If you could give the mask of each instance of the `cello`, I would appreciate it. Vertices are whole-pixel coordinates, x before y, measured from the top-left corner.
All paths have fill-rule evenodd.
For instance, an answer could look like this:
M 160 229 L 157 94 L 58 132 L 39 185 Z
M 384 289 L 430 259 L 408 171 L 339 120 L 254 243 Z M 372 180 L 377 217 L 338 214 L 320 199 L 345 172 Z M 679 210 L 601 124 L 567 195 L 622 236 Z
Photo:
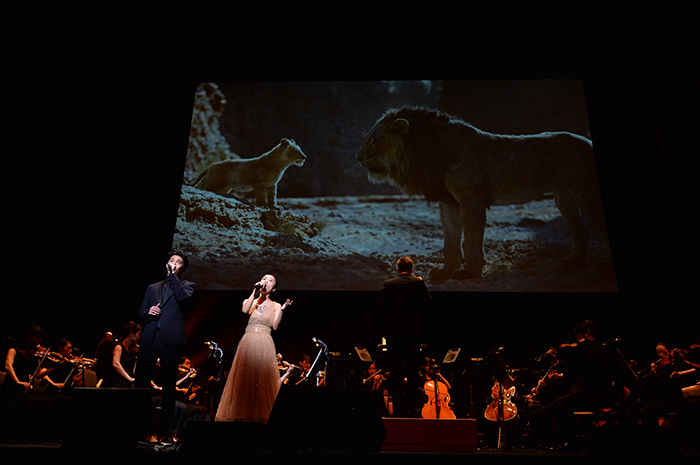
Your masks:
M 515 420 L 517 422 L 518 412 L 517 407 L 512 400 L 516 392 L 516 388 L 513 380 L 509 376 L 501 383 L 495 380 L 492 390 L 492 403 L 485 409 L 484 414 L 485 418 L 490 421 L 495 422 Z M 504 385 L 508 385 L 507 389 Z
M 428 396 L 428 400 L 424 405 L 421 412 L 421 418 L 440 419 L 456 419 L 456 416 L 450 407 L 451 401 L 449 390 L 450 386 L 446 379 L 445 379 L 434 365 L 424 372 L 428 380 L 424 383 L 423 392 Z
M 505 363 L 498 355 L 505 349 L 502 346 L 488 353 L 487 358 L 488 358 L 495 376 L 495 380 L 492 389 L 492 396 L 493 402 L 484 410 L 484 415 L 487 420 L 497 423 L 500 423 L 498 431 L 498 447 L 499 449 L 505 446 L 506 431 L 506 426 L 516 424 L 519 420 L 517 407 L 511 400 L 514 396 L 516 391 L 515 382 L 509 373 Z

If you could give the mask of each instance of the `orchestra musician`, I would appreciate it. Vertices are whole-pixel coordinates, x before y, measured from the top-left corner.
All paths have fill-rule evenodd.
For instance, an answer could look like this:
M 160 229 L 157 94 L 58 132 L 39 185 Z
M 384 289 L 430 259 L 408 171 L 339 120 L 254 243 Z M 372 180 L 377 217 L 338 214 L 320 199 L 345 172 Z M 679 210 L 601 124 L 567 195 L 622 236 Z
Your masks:
M 451 400 L 449 391 L 452 387 L 439 370 L 439 368 L 435 362 L 431 357 L 424 357 L 423 361 L 418 371 L 418 379 L 421 386 L 417 392 L 421 393 L 424 401 L 419 414 L 420 418 L 456 418 L 454 412 L 450 409 Z
M 386 381 L 390 375 L 390 373 L 379 369 L 376 361 L 374 359 L 364 372 L 362 388 L 371 390 L 375 393 L 377 402 L 380 408 L 382 416 L 390 416 L 393 412 L 393 401 L 388 390 Z
M 9 348 L 5 358 L 4 369 L 6 373 L 4 381 L 0 387 L 0 396 L 3 406 L 8 409 L 8 418 L 0 418 L 5 437 L 16 437 L 20 439 L 29 439 L 48 440 L 55 439 L 59 433 L 57 426 L 53 419 L 64 415 L 65 403 L 60 401 L 54 396 L 49 395 L 34 388 L 34 381 L 43 377 L 47 370 L 41 366 L 48 355 L 48 350 L 41 345 L 43 340 L 43 329 L 37 325 L 33 325 L 25 329 L 23 342 Z
M 483 432 L 485 442 L 490 447 L 503 447 L 505 438 L 508 444 L 520 444 L 525 423 L 523 412 L 516 403 L 517 388 L 521 387 L 512 376 L 513 371 L 509 369 L 504 360 L 498 355 L 503 348 L 502 347 L 488 354 L 492 372 L 492 383 L 491 394 L 488 405 L 477 416 L 477 423 L 479 431 Z
M 585 320 L 574 326 L 575 343 L 561 345 L 557 348 L 550 349 L 549 353 L 561 363 L 559 372 L 572 384 L 569 392 L 553 400 L 551 404 L 535 410 L 528 415 L 530 430 L 538 439 L 541 446 L 548 447 L 560 446 L 565 447 L 573 437 L 574 416 L 574 411 L 596 411 L 619 400 L 619 394 L 614 385 L 614 371 L 609 353 L 597 337 L 597 328 L 591 320 Z M 556 429 L 552 428 L 551 419 L 555 419 Z
M 176 390 L 178 393 L 179 400 L 186 403 L 196 398 L 200 392 L 205 387 L 195 381 L 198 371 L 192 364 L 191 360 L 187 357 L 182 357 L 178 370 L 178 379 L 176 383 Z
M 38 356 L 45 350 L 41 345 L 43 338 L 43 329 L 35 324 L 25 330 L 25 338 L 21 346 L 12 347 L 8 350 L 5 361 L 4 367 L 6 374 L 5 381 L 1 387 L 3 393 L 14 400 L 16 394 L 23 394 L 32 389 L 32 382 L 39 370 L 39 360 Z
M 51 354 L 50 359 L 52 366 L 47 369 L 42 378 L 43 382 L 47 383 L 49 386 L 45 392 L 50 393 L 60 393 L 63 395 L 69 395 L 70 388 L 82 385 L 83 363 L 81 359 L 74 357 L 73 350 L 73 344 L 69 339 L 63 338 L 58 341 L 58 351 Z
M 380 369 L 378 369 L 377 362 L 373 360 L 368 367 L 364 374 L 363 385 L 366 389 L 370 389 L 374 391 L 381 391 L 383 392 L 387 390 L 384 385 L 386 380 L 387 380 L 388 372 L 384 372 Z
M 567 378 L 561 373 L 558 370 L 556 361 L 550 365 L 550 366 L 544 373 L 540 372 L 541 376 L 529 393 L 522 397 L 522 405 L 518 408 L 522 428 L 526 428 L 529 421 L 530 414 L 547 406 L 551 405 L 554 400 L 564 395 L 571 390 L 571 384 Z
M 571 387 L 567 382 L 568 380 L 559 372 L 558 365 L 554 352 L 551 350 L 537 360 L 547 359 L 549 363 L 549 367 L 545 370 L 537 372 L 537 376 L 538 380 L 530 392 L 523 397 L 523 402 L 526 417 L 530 412 L 551 404 L 553 400 L 565 394 Z
M 114 333 L 110 331 L 106 331 L 103 336 L 103 338 L 98 345 L 95 351 L 94 358 L 97 360 L 102 352 L 104 346 L 110 346 L 114 341 Z M 111 347 L 110 350 L 107 350 L 108 353 L 111 352 Z
M 291 368 L 288 366 L 285 368 L 282 377 L 287 376 L 283 380 L 283 384 L 293 385 L 297 385 L 304 381 L 307 377 L 309 373 L 311 366 L 311 357 L 307 354 L 303 354 L 301 358 L 298 362 L 297 369 L 294 370 L 287 374 L 287 371 Z
M 700 396 L 700 344 L 696 343 L 689 346 L 688 349 L 673 349 L 672 356 L 677 363 L 676 370 L 671 374 L 671 378 L 680 380 L 684 397 Z
M 682 388 L 683 396 L 679 403 L 677 410 L 676 427 L 678 434 L 679 450 L 697 453 L 700 449 L 700 413 L 700 343 L 693 343 L 686 349 L 674 349 L 671 354 L 677 362 L 676 371 L 670 376 L 679 381 Z
M 116 387 L 125 388 L 132 387 L 135 381 L 134 372 L 136 364 L 136 353 L 135 349 L 139 342 L 142 334 L 142 328 L 138 323 L 131 321 L 126 324 L 121 330 L 119 340 L 112 347 L 111 356 L 104 358 L 110 362 L 109 369 L 105 370 L 103 381 L 100 387 Z
M 652 428 L 657 427 L 657 418 L 677 410 L 678 404 L 683 395 L 679 379 L 671 376 L 677 371 L 671 348 L 666 343 L 660 342 L 655 348 L 658 359 L 646 368 L 638 373 L 637 380 L 644 393 L 643 405 L 638 412 L 640 422 Z

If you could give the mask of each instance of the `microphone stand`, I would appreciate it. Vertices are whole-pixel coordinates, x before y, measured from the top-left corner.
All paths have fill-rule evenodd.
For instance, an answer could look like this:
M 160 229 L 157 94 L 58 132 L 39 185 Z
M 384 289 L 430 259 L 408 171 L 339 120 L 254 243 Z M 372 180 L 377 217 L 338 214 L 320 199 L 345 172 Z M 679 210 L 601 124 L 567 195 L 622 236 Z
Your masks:
M 325 343 L 315 338 L 312 339 L 316 342 L 316 345 L 320 347 L 319 353 L 317 354 L 316 358 L 308 371 L 306 376 L 304 382 L 314 370 L 318 363 L 321 355 L 324 355 L 324 370 L 323 370 L 326 375 L 326 382 L 323 386 L 327 386 L 327 380 L 328 362 L 329 356 L 328 349 Z M 318 376 L 317 376 L 317 387 L 319 383 Z
M 214 406 L 219 402 L 225 386 L 223 382 L 224 376 L 223 363 L 222 363 L 224 354 L 223 351 L 215 341 L 208 341 L 204 344 L 207 345 L 210 351 L 206 359 L 212 358 L 214 360 L 217 371 L 217 391 L 213 399 L 208 398 L 204 404 L 209 408 L 209 415 L 212 416 Z M 211 397 L 211 394 L 207 388 L 207 396 Z
M 498 435 L 497 448 L 501 449 L 505 447 L 506 439 L 506 426 L 504 406 L 504 397 L 505 393 L 504 382 L 508 376 L 504 360 L 497 356 L 503 351 L 503 346 L 488 353 L 487 357 L 491 366 L 492 372 L 494 372 L 496 380 L 499 384 L 499 394 L 497 404 L 497 417 L 500 421 Z
M 497 448 L 500 449 L 505 447 L 506 439 L 506 429 L 504 409 L 504 400 L 505 390 L 503 384 L 504 380 L 499 381 L 499 391 L 498 410 L 498 414 L 501 420 L 501 424 L 499 428 L 499 434 L 497 444 Z
M 438 374 L 438 369 L 436 365 L 433 369 L 433 374 L 434 388 L 436 415 L 436 419 L 440 419 L 440 399 Z

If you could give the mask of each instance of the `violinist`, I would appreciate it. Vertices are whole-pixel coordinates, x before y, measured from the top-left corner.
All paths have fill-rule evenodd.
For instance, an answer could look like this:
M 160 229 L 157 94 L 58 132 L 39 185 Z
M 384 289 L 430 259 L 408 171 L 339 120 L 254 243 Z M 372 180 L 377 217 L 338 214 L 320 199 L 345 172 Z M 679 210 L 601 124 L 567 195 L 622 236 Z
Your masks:
M 0 388 L 0 396 L 10 410 L 9 418 L 3 419 L 2 425 L 8 435 L 16 434 L 18 438 L 55 439 L 57 432 L 52 419 L 62 413 L 62 404 L 53 397 L 33 388 L 34 380 L 42 377 L 45 372 L 41 367 L 41 362 L 46 358 L 47 350 L 41 346 L 43 338 L 43 329 L 36 324 L 25 329 L 23 344 L 8 349 L 4 366 L 6 377 Z
M 390 401 L 390 394 L 386 386 L 386 382 L 389 373 L 379 368 L 378 367 L 377 361 L 373 360 L 363 373 L 362 386 L 363 389 L 372 390 L 375 395 L 376 402 L 378 403 L 382 416 L 390 416 L 393 412 L 393 399 Z
M 303 354 L 301 360 L 299 360 L 297 369 L 292 371 L 287 376 L 283 381 L 284 384 L 295 385 L 300 384 L 306 378 L 311 367 L 311 357 L 307 354 Z
M 364 373 L 363 384 L 364 389 L 370 389 L 374 391 L 378 391 L 383 392 L 386 390 L 384 386 L 386 379 L 387 373 L 382 371 L 381 369 L 378 369 L 377 362 L 373 360 Z
M 671 374 L 672 378 L 678 380 L 682 387 L 683 396 L 677 408 L 676 427 L 679 434 L 679 440 L 680 450 L 697 452 L 700 448 L 700 423 L 698 419 L 700 415 L 700 343 L 693 343 L 686 349 L 674 349 L 671 354 L 677 362 L 676 371 Z
M 23 345 L 10 348 L 6 355 L 4 367 L 6 374 L 5 380 L 1 387 L 3 394 L 12 398 L 15 398 L 17 394 L 23 394 L 33 389 L 32 383 L 39 370 L 39 365 L 40 357 L 45 350 L 41 345 L 43 338 L 43 329 L 35 324 L 25 330 L 25 339 Z
M 678 378 L 672 378 L 672 374 L 677 371 L 670 347 L 666 343 L 660 342 L 655 348 L 658 359 L 639 373 L 645 373 L 638 377 L 638 382 L 646 394 L 645 403 L 638 413 L 643 424 L 654 426 L 656 418 L 675 410 L 683 394 Z
M 190 359 L 187 357 L 182 357 L 181 362 L 178 368 L 178 373 L 176 385 L 176 390 L 178 393 L 179 400 L 185 402 L 192 394 L 196 395 L 195 392 L 199 386 L 194 383 L 194 379 L 197 374 L 197 370 L 193 366 Z
M 683 397 L 700 396 L 700 344 L 693 344 L 687 349 L 673 349 L 672 356 L 677 363 L 676 370 L 671 375 L 671 379 L 679 379 L 682 385 Z
M 571 386 L 567 385 L 567 381 L 559 370 L 559 365 L 555 355 L 555 350 L 550 349 L 546 354 L 535 360 L 540 361 L 546 358 L 549 362 L 549 366 L 546 370 L 538 371 L 538 381 L 528 394 L 524 396 L 524 408 L 527 413 L 551 404 L 554 399 L 563 395 L 569 390 Z
M 565 446 L 573 437 L 574 411 L 596 411 L 619 400 L 618 393 L 614 385 L 614 372 L 610 354 L 597 337 L 597 328 L 591 320 L 585 320 L 574 326 L 575 343 L 563 344 L 550 351 L 560 364 L 562 376 L 572 385 L 569 392 L 553 400 L 551 404 L 531 412 L 528 418 L 531 431 L 539 440 L 543 447 Z M 556 430 L 552 429 L 552 418 L 555 418 Z
M 75 386 L 80 386 L 82 382 L 82 368 L 80 359 L 74 358 L 72 341 L 64 338 L 59 340 L 58 345 L 58 352 L 53 353 L 49 356 L 52 366 L 47 370 L 42 378 L 50 387 L 45 391 L 48 393 L 55 393 L 60 392 L 64 394 L 68 394 L 68 388 Z
M 186 356 L 182 358 L 179 368 L 178 380 L 176 383 L 176 388 L 179 394 L 178 400 L 186 406 L 187 410 L 185 420 L 195 418 L 201 420 L 209 420 L 207 411 L 204 406 L 207 393 L 207 384 L 213 381 L 213 377 L 205 375 L 201 369 L 193 366 L 190 358 Z

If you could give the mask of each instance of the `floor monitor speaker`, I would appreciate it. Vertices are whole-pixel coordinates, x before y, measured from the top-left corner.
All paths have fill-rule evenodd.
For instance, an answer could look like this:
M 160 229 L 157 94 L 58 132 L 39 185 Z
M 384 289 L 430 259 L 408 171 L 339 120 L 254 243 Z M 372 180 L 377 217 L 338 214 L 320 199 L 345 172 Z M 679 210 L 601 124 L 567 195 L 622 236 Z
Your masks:
M 105 388 L 74 388 L 68 411 L 67 425 L 62 447 L 77 449 L 124 450 L 135 449 L 139 440 L 152 431 L 153 413 L 149 389 Z
M 342 451 L 375 452 L 380 450 L 384 442 L 386 435 L 376 392 L 368 390 L 282 385 L 265 430 L 265 441 L 264 448 L 275 451 Z

